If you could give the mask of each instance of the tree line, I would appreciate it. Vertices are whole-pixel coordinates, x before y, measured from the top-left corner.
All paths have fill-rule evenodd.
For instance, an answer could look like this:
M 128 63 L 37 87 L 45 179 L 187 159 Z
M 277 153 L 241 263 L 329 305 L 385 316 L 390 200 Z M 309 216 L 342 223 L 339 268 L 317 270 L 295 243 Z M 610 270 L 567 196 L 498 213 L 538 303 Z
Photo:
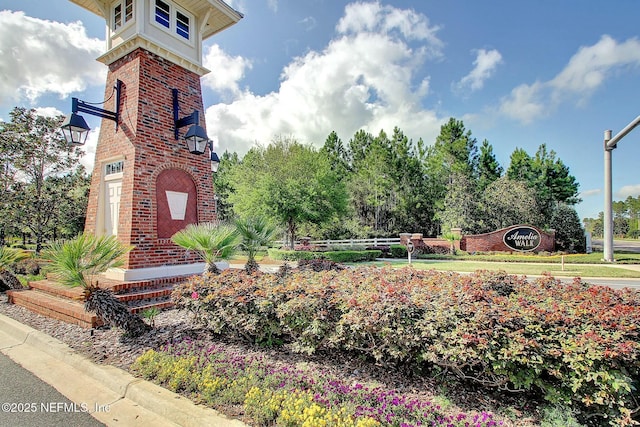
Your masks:
M 271 144 L 255 146 L 242 157 L 236 153 L 224 152 L 218 172 L 213 174 L 218 217 L 223 220 L 252 217 L 264 217 L 281 226 L 290 242 L 300 236 L 327 239 L 380 237 L 395 237 L 402 232 L 415 232 L 430 236 L 442 235 L 455 226 L 470 234 L 488 232 L 514 224 L 527 223 L 545 229 L 555 229 L 560 247 L 579 251 L 583 230 L 573 205 L 578 202 L 578 184 L 566 165 L 543 143 L 533 155 L 516 147 L 505 169 L 499 163 L 488 140 L 478 142 L 462 121 L 451 117 L 433 143 L 409 140 L 397 126 L 389 136 L 384 130 L 375 135 L 360 129 L 346 143 L 334 132 L 330 133 L 321 148 L 299 142 L 293 137 L 277 137 Z M 10 114 L 10 121 L 0 123 L 0 243 L 4 244 L 8 236 L 34 239 L 38 251 L 48 239 L 75 237 L 84 229 L 90 178 L 79 162 L 82 150 L 68 146 L 58 130 L 62 117 L 44 117 L 31 110 L 15 107 Z
M 427 144 L 421 139 L 414 143 L 396 126 L 390 136 L 383 130 L 377 136 L 360 129 L 346 144 L 335 132 L 331 132 L 320 149 L 299 142 L 293 137 L 280 137 L 267 146 L 255 146 L 242 158 L 236 153 L 224 152 L 218 172 L 214 177 L 219 218 L 229 220 L 235 217 L 252 216 L 267 216 L 283 226 L 290 242 L 303 235 L 325 239 L 356 238 L 395 236 L 402 232 L 418 232 L 428 236 L 440 235 L 455 227 L 469 234 L 483 233 L 520 223 L 527 223 L 545 229 L 555 229 L 558 243 L 562 249 L 579 251 L 584 248 L 584 232 L 574 206 L 578 201 L 578 183 L 562 160 L 543 143 L 533 155 L 518 147 L 511 154 L 509 166 L 505 170 L 496 159 L 492 145 L 485 139 L 480 145 L 461 120 L 451 118 L 442 128 L 433 144 Z
M 612 201 L 613 225 L 613 232 L 614 236 L 624 238 L 640 238 L 640 196 L 635 197 L 628 196 L 624 201 Z M 585 228 L 597 237 L 602 237 L 604 233 L 604 212 L 599 212 L 598 218 L 585 218 Z
M 9 237 L 21 237 L 24 243 L 33 239 L 38 253 L 47 240 L 65 237 L 74 237 L 84 229 L 90 179 L 79 161 L 83 153 L 80 149 L 68 146 L 58 129 L 63 117 L 46 117 L 37 114 L 35 110 L 16 107 L 10 113 L 10 122 L 0 122 L 0 237 L 0 245 L 6 244 Z

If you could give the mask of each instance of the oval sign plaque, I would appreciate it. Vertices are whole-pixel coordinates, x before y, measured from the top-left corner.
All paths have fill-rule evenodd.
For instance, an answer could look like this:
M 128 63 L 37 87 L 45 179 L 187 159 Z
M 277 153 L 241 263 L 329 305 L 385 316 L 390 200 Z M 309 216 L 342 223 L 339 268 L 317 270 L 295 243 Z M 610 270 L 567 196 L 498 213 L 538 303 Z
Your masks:
M 541 235 L 536 229 L 525 226 L 521 226 L 509 230 L 504 234 L 503 239 L 505 245 L 514 250 L 519 251 L 531 251 L 536 249 L 541 244 Z

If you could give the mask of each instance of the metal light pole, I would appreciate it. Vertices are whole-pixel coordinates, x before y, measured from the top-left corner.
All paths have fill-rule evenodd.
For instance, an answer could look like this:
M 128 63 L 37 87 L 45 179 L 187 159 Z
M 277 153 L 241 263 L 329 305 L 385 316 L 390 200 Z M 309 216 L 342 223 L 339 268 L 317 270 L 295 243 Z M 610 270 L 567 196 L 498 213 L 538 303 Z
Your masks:
M 611 151 L 617 147 L 617 143 L 633 129 L 640 124 L 640 115 L 622 130 L 612 138 L 610 129 L 604 132 L 604 170 L 605 174 L 604 183 L 605 202 L 604 215 L 604 228 L 603 257 L 606 262 L 614 262 L 613 249 L 613 226 L 612 203 L 612 162 Z

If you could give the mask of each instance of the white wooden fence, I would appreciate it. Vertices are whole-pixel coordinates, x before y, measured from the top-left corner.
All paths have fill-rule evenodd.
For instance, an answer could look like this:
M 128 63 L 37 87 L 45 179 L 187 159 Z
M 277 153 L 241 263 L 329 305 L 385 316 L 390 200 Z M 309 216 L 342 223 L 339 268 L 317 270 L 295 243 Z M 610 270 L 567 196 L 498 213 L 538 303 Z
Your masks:
M 356 246 L 363 246 L 367 247 L 372 246 L 386 246 L 394 244 L 400 244 L 400 237 L 395 238 L 381 238 L 359 239 L 329 240 L 312 240 L 307 243 L 313 246 L 338 247 L 343 246 L 349 247 Z M 281 240 L 275 242 L 275 246 L 285 246 L 287 243 Z M 302 240 L 297 240 L 295 243 L 296 246 L 302 244 Z

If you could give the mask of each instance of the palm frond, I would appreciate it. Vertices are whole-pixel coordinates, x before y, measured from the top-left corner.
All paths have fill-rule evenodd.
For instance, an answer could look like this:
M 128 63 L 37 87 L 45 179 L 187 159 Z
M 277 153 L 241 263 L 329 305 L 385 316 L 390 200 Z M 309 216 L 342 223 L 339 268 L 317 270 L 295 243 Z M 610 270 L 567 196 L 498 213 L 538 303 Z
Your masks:
M 62 243 L 54 242 L 43 254 L 44 258 L 50 261 L 49 269 L 62 284 L 71 287 L 81 286 L 87 288 L 91 286 L 90 277 L 103 272 L 110 268 L 114 268 L 122 265 L 122 256 L 133 248 L 124 245 L 114 236 L 103 236 L 97 237 L 90 234 L 82 234 L 73 240 Z
M 186 227 L 172 236 L 172 241 L 176 244 L 188 250 L 196 251 L 203 259 L 206 263 L 211 264 L 220 259 L 228 259 L 235 254 L 240 243 L 240 237 L 234 226 L 226 224 L 203 223 L 199 224 L 191 224 Z
M 17 262 L 30 257 L 29 253 L 25 251 L 19 249 L 3 247 L 0 247 L 0 270 L 4 270 L 13 264 Z

